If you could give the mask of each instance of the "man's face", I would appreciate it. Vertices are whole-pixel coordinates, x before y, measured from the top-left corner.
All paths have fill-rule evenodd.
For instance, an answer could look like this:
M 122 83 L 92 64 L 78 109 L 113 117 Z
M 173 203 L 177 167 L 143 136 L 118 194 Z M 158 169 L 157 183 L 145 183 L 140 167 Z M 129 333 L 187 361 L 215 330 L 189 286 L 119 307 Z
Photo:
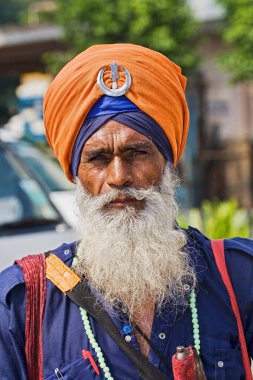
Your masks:
M 83 186 L 92 196 L 96 196 L 104 194 L 114 189 L 136 188 L 134 189 L 146 188 L 157 185 L 160 181 L 165 167 L 165 160 L 154 143 L 149 138 L 134 130 L 116 121 L 110 120 L 94 134 L 89 139 L 84 145 L 78 171 L 78 176 Z M 120 195 L 116 200 L 110 203 L 109 208 L 123 208 L 130 206 L 137 208 L 143 208 L 142 201 L 132 199 L 128 196 Z
M 79 212 L 78 229 L 80 240 L 77 251 L 77 260 L 73 268 L 79 276 L 88 278 L 91 285 L 99 291 L 110 306 L 119 307 L 119 302 L 127 306 L 130 316 L 149 302 L 157 304 L 160 311 L 165 300 L 170 300 L 170 304 L 177 305 L 186 301 L 184 286 L 185 278 L 191 278 L 195 281 L 194 272 L 190 264 L 188 253 L 182 250 L 186 243 L 186 234 L 179 229 L 175 228 L 175 224 L 178 208 L 174 197 L 176 180 L 169 165 L 165 161 L 153 143 L 146 137 L 118 123 L 110 122 L 93 135 L 84 146 L 76 189 L 76 203 Z

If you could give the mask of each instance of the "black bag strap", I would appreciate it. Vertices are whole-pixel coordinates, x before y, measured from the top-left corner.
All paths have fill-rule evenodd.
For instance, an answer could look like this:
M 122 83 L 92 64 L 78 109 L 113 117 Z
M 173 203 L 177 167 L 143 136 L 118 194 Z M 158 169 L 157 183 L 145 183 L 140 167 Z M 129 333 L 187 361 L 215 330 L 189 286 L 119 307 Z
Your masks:
M 157 345 L 154 345 L 148 337 L 142 330 L 138 325 L 139 324 L 134 324 L 134 328 L 147 342 L 151 348 L 156 354 L 164 364 L 167 368 L 170 372 L 171 371 L 171 367 L 168 364 L 168 360 L 164 357 L 156 346 Z
M 168 380 L 163 373 L 151 363 L 146 358 L 141 352 L 136 350 L 133 346 L 126 342 L 112 321 L 110 317 L 87 286 L 83 282 L 79 282 L 74 288 L 66 293 L 69 298 L 80 307 L 84 308 L 104 329 L 113 340 L 117 343 L 119 347 L 128 357 L 132 362 L 136 368 L 143 380 Z

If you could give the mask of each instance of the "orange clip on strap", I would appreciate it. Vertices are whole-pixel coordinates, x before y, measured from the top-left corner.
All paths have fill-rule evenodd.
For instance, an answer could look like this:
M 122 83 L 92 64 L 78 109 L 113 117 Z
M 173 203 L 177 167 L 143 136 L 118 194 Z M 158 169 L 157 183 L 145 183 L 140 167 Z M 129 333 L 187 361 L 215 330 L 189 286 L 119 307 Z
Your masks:
M 77 283 L 81 281 L 79 277 L 66 265 L 57 256 L 53 254 L 50 254 L 46 259 L 46 277 L 51 281 L 64 293 L 65 293 L 73 289 L 77 284 Z

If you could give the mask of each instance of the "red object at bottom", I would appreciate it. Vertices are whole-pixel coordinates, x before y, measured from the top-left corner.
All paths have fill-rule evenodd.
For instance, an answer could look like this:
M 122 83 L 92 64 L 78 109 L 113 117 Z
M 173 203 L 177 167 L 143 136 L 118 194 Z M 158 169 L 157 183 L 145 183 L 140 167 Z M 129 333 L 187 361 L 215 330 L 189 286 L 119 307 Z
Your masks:
M 172 358 L 172 369 L 173 367 L 174 380 L 196 380 L 195 369 L 194 358 L 194 354 L 191 348 L 189 348 L 189 355 L 186 357 L 182 359 L 178 359 L 175 354 Z
M 90 361 L 91 365 L 98 376 L 99 374 L 100 376 L 100 372 L 97 365 L 96 364 L 90 352 L 91 351 L 85 350 L 83 348 L 82 353 L 82 355 L 84 359 L 88 359 Z

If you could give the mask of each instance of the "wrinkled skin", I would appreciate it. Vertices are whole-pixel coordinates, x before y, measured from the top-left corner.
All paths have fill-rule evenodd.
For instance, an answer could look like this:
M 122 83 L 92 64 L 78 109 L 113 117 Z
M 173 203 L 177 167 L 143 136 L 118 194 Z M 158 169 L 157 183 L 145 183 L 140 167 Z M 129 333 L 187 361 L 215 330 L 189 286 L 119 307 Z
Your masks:
M 165 168 L 165 160 L 156 146 L 149 138 L 134 130 L 116 121 L 110 120 L 102 127 L 90 137 L 83 147 L 80 163 L 78 170 L 78 176 L 85 189 L 93 196 L 97 196 L 110 191 L 114 188 L 121 189 L 132 187 L 137 189 L 144 188 L 158 184 Z M 125 196 L 120 196 L 117 200 L 111 203 L 109 207 L 118 208 L 123 208 L 129 206 L 140 208 L 142 207 L 142 201 L 135 200 Z

